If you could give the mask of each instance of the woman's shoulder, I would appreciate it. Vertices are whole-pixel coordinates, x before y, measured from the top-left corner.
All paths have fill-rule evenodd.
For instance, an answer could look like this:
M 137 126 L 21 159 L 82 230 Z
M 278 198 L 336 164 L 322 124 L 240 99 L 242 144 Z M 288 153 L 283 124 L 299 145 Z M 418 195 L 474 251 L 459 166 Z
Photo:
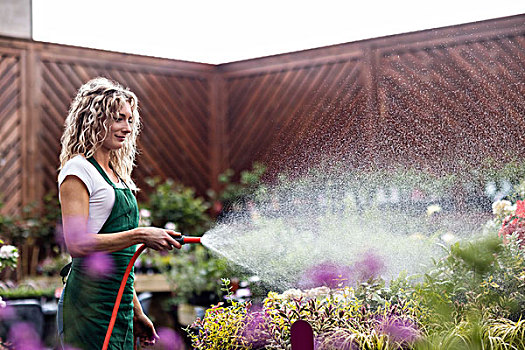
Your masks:
M 92 166 L 88 160 L 82 155 L 76 155 L 65 163 L 61 170 L 61 172 L 74 170 L 79 169 L 90 169 Z
M 70 159 L 66 164 L 68 163 L 79 164 L 90 164 L 89 162 L 83 155 L 79 154 Z
M 93 180 L 91 179 L 95 176 L 96 170 L 85 157 L 81 155 L 77 155 L 66 162 L 60 171 L 58 177 L 58 181 L 59 185 L 64 181 L 67 176 L 72 175 L 80 178 L 88 186 L 88 190 L 92 188 Z

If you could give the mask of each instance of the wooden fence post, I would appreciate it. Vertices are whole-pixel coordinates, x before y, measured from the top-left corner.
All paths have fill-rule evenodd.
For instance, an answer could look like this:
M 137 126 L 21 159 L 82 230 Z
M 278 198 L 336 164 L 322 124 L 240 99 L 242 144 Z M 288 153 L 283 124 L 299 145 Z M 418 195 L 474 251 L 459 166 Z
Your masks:
M 210 188 L 217 192 L 220 190 L 220 185 L 217 177 L 228 168 L 229 164 L 226 151 L 227 137 L 226 123 L 227 119 L 227 96 L 225 79 L 219 71 L 214 71 L 210 80 L 211 89 L 210 96 L 210 109 L 209 132 L 209 138 L 210 142 L 209 146 L 210 156 Z

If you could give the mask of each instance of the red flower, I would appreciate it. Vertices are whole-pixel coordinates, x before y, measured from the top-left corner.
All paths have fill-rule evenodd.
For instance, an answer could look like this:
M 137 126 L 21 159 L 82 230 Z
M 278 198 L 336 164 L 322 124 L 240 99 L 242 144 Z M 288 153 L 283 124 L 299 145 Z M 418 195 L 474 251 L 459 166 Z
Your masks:
M 525 201 L 523 200 L 518 200 L 516 203 L 516 210 L 515 215 L 521 218 L 525 218 Z
M 502 226 L 497 234 L 502 237 L 505 243 L 508 241 L 507 237 L 515 233 L 520 241 L 519 243 L 522 248 L 525 244 L 525 219 L 525 201 L 523 200 L 518 200 L 516 203 L 516 208 L 515 215 L 507 217 L 503 222 Z

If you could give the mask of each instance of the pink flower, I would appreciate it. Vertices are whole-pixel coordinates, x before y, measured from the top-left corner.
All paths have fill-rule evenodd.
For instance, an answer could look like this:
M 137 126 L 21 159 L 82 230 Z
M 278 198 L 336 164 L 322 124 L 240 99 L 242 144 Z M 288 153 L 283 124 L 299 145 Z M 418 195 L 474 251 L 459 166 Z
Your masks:
M 95 277 L 105 276 L 110 275 L 114 268 L 114 263 L 110 255 L 106 253 L 101 252 L 97 252 L 88 256 L 85 261 L 86 265 L 87 273 L 92 276 Z
M 401 343 L 413 343 L 420 337 L 420 333 L 413 321 L 406 319 L 402 319 L 395 317 L 385 317 L 381 322 L 378 327 L 378 332 L 388 335 L 390 339 L 396 342 Z
M 516 210 L 515 215 L 521 218 L 525 218 L 525 201 L 521 200 L 518 200 L 516 203 Z
M 10 330 L 8 339 L 13 344 L 15 349 L 34 350 L 44 350 L 43 344 L 41 342 L 39 336 L 33 327 L 30 323 L 20 322 L 13 325 Z
M 14 308 L 8 305 L 7 305 L 3 307 L 0 307 L 0 320 L 6 320 L 13 319 L 16 315 Z
M 367 281 L 374 278 L 379 277 L 385 267 L 384 263 L 381 257 L 370 250 L 363 255 L 361 259 L 354 263 L 352 270 L 354 278 L 358 281 Z
M 158 330 L 159 339 L 154 347 L 155 349 L 172 350 L 184 350 L 185 348 L 184 342 L 180 335 L 172 329 L 165 327 L 163 327 Z
M 341 265 L 328 261 L 327 261 L 312 267 L 305 272 L 299 282 L 299 286 L 303 289 L 308 289 L 322 286 L 326 286 L 330 288 L 336 288 L 341 286 L 348 285 L 351 269 L 347 266 Z

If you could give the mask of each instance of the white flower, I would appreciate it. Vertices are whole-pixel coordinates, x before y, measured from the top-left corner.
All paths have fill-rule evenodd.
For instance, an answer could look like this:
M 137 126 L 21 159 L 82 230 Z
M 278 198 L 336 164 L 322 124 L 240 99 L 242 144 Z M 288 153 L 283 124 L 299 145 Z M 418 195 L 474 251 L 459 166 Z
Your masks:
M 176 228 L 176 224 L 172 222 L 168 222 L 166 223 L 164 228 L 168 230 L 175 230 Z
M 511 203 L 510 201 L 506 200 L 498 200 L 492 204 L 492 210 L 493 214 L 499 217 L 502 217 L 507 215 L 511 215 L 516 210 L 516 206 Z
M 445 243 L 449 244 L 456 240 L 456 238 L 454 234 L 450 232 L 444 233 L 446 234 L 441 235 L 441 241 L 442 239 Z
M 429 216 L 433 215 L 433 214 L 441 211 L 441 207 L 440 206 L 436 204 L 432 204 L 427 207 L 427 212 L 426 210 L 427 216 Z
M 6 306 L 6 302 L 2 300 L 2 298 L 0 295 L 0 308 L 5 308 Z
M 256 275 L 252 275 L 254 276 L 250 276 L 248 279 L 250 282 L 255 283 L 260 281 L 260 277 Z
M 146 227 L 144 226 L 149 226 L 151 225 L 151 221 L 150 216 L 151 218 L 151 213 L 149 210 L 145 209 L 141 209 L 139 212 L 140 216 L 139 222 L 139 226 Z
M 11 245 L 5 245 L 1 247 L 0 248 L 0 257 L 1 259 L 5 259 L 18 258 L 18 252 L 17 248 Z
M 236 290 L 235 295 L 236 298 L 246 298 L 251 296 L 251 292 L 249 288 L 240 288 Z
M 301 290 L 295 289 L 289 289 L 282 293 L 282 297 L 285 299 L 298 299 L 304 296 Z
M 330 288 L 326 286 L 320 286 L 322 287 L 318 287 L 310 289 L 306 291 L 305 292 L 307 297 L 313 298 L 320 297 L 324 297 L 330 293 Z

